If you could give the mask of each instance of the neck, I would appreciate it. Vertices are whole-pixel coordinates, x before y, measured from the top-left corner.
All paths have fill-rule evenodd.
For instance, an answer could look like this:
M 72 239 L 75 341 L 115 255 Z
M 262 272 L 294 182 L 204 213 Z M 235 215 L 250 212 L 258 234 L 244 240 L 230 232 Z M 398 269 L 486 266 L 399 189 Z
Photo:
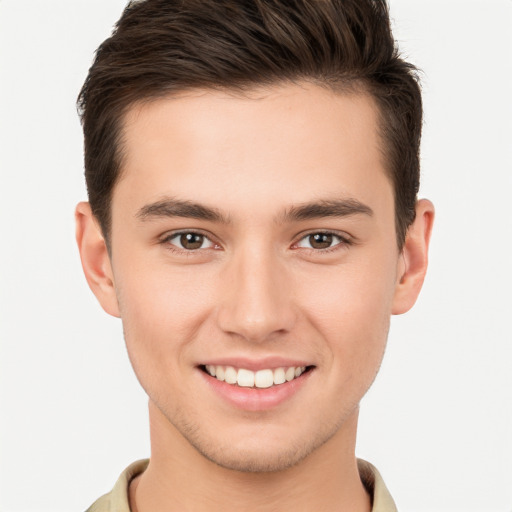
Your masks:
M 354 412 L 332 438 L 296 465 L 283 471 L 264 473 L 239 472 L 221 467 L 205 458 L 169 423 L 156 406 L 150 404 L 151 458 L 147 470 L 130 485 L 130 500 L 132 512 L 168 512 L 192 510 L 208 510 L 212 512 L 224 512 L 229 509 L 244 512 L 262 512 L 280 510 L 319 510 L 343 512 L 367 512 L 371 510 L 370 499 L 361 482 L 354 453 L 358 410 Z

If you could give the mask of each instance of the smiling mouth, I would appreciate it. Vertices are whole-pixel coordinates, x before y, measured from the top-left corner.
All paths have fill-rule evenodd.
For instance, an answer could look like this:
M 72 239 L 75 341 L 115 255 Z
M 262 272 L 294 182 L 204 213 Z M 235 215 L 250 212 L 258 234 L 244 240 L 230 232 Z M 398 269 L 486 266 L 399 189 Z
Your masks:
M 214 365 L 204 365 L 200 367 L 205 373 L 218 380 L 234 386 L 249 388 L 268 388 L 281 385 L 296 379 L 313 368 L 313 366 L 289 367 L 281 367 L 273 369 L 265 369 L 254 371 L 242 368 L 238 369 L 232 366 Z

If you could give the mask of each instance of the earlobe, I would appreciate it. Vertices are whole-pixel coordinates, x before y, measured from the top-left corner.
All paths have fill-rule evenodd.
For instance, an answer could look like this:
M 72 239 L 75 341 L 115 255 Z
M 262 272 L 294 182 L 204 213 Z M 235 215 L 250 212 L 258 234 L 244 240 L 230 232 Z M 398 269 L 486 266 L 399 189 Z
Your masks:
M 416 216 L 415 220 L 411 225 L 408 230 L 401 256 L 401 264 L 394 295 L 392 313 L 397 315 L 407 312 L 414 304 L 419 294 L 426 274 L 428 263 L 428 251 L 434 216 L 434 207 L 432 203 L 425 199 L 417 201 L 416 210 Z
M 98 224 L 92 213 L 89 203 L 82 202 L 77 205 L 75 212 L 76 232 L 76 239 L 80 255 L 84 273 L 89 286 L 105 311 L 113 316 L 120 317 L 119 309 L 111 264 L 106 244 Z

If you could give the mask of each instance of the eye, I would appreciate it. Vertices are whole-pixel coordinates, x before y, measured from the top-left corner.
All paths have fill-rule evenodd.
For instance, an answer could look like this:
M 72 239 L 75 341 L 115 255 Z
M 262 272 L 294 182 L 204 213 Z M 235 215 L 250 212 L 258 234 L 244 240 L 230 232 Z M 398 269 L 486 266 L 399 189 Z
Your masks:
M 201 233 L 191 232 L 182 232 L 180 233 L 176 233 L 165 238 L 163 242 L 173 245 L 182 250 L 191 251 L 202 249 L 212 248 L 216 246 L 210 239 Z
M 296 245 L 296 247 L 311 249 L 323 250 L 333 248 L 341 244 L 347 244 L 350 242 L 348 240 L 338 235 L 332 233 L 326 232 L 318 232 L 316 233 L 312 233 L 302 238 Z

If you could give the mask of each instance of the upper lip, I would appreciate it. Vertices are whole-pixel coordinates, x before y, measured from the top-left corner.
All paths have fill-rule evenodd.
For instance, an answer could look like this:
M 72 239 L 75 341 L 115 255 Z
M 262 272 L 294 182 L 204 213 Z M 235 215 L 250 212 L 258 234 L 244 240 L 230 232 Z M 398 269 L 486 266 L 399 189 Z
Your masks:
M 214 358 L 203 361 L 199 366 L 213 365 L 218 366 L 230 366 L 238 369 L 242 368 L 247 370 L 256 371 L 266 369 L 271 369 L 293 367 L 312 366 L 312 362 L 301 359 L 294 359 L 286 357 L 271 356 L 257 359 L 253 358 L 239 357 Z

